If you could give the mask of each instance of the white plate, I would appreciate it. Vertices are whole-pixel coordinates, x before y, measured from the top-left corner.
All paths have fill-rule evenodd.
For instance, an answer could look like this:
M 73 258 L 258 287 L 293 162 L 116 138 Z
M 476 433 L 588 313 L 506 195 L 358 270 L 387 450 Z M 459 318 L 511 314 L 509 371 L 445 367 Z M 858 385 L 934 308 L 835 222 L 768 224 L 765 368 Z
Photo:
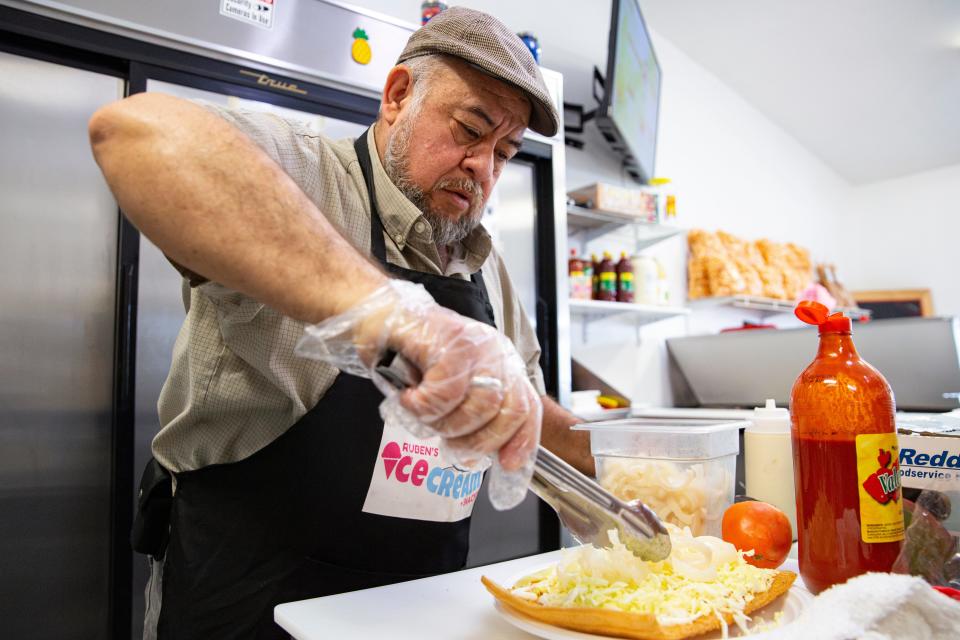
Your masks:
M 507 622 L 524 631 L 546 640 L 609 640 L 610 637 L 570 630 L 537 621 L 515 612 L 495 600 L 495 609 Z M 750 627 L 761 621 L 772 622 L 774 617 L 778 612 L 782 612 L 781 627 L 797 618 L 805 607 L 813 600 L 814 596 L 796 581 L 786 595 L 751 615 Z M 714 632 L 694 637 L 698 640 L 718 640 L 722 638 L 722 631 L 718 629 Z M 527 571 L 510 579 L 505 584 L 513 585 L 522 578 L 552 565 L 547 565 L 539 569 Z M 729 637 L 739 637 L 743 635 L 735 624 L 729 626 Z M 769 633 L 758 633 L 749 635 L 750 639 L 767 637 Z

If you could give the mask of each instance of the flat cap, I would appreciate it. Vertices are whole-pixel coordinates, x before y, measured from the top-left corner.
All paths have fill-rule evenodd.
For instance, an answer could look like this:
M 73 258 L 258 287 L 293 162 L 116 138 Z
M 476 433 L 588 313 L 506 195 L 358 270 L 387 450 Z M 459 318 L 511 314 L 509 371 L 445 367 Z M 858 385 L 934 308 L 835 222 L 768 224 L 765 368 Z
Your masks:
M 529 128 L 549 138 L 558 132 L 559 118 L 537 64 L 524 42 L 496 18 L 485 13 L 464 7 L 452 7 L 436 15 L 425 25 L 412 34 L 397 61 L 398 64 L 415 57 L 433 54 L 446 54 L 460 58 L 493 77 L 517 88 L 526 94 L 532 106 Z

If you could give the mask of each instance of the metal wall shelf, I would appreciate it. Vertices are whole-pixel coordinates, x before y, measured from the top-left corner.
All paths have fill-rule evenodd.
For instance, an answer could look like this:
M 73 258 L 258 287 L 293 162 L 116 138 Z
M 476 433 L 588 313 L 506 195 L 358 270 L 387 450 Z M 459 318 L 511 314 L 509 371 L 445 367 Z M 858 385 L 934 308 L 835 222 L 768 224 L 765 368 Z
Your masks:
M 579 243 L 582 254 L 587 252 L 587 243 L 610 232 L 621 230 L 625 239 L 632 232 L 633 251 L 638 252 L 669 238 L 685 233 L 685 229 L 649 222 L 627 214 L 588 208 L 570 204 L 567 208 L 567 230 L 570 241 Z M 644 325 L 675 317 L 686 316 L 691 312 L 689 308 L 589 300 L 569 299 L 569 310 L 571 317 L 582 320 L 583 341 L 587 342 L 589 325 L 594 321 L 609 319 L 614 317 L 632 322 L 636 331 L 637 342 L 640 343 L 640 328 Z
M 587 320 L 606 319 L 613 317 L 626 317 L 641 325 L 679 316 L 684 316 L 691 313 L 691 309 L 684 307 L 678 307 L 592 300 L 569 299 L 569 307 L 571 315 L 582 317 Z
M 594 239 L 617 229 L 626 228 L 633 231 L 637 251 L 641 250 L 674 236 L 684 233 L 685 229 L 640 220 L 634 216 L 613 212 L 586 208 L 574 205 L 569 205 L 567 211 L 567 220 L 568 234 L 584 245 Z
M 739 295 L 735 296 L 705 298 L 689 301 L 695 310 L 724 306 L 754 311 L 763 317 L 781 314 L 792 314 L 797 302 L 756 296 Z M 834 310 L 840 312 L 856 320 L 869 319 L 871 312 L 866 309 L 846 307 L 841 307 Z

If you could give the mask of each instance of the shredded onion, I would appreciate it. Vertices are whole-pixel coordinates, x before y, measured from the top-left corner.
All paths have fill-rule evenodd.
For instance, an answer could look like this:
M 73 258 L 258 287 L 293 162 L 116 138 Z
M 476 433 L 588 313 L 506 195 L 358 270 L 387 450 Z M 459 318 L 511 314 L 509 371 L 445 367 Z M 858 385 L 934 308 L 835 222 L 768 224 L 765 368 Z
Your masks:
M 728 505 L 732 477 L 722 466 L 697 463 L 682 467 L 670 461 L 620 458 L 605 458 L 601 464 L 600 484 L 616 496 L 625 500 L 640 499 L 664 521 L 682 527 L 689 527 L 695 536 L 707 533 L 719 533 L 723 512 Z

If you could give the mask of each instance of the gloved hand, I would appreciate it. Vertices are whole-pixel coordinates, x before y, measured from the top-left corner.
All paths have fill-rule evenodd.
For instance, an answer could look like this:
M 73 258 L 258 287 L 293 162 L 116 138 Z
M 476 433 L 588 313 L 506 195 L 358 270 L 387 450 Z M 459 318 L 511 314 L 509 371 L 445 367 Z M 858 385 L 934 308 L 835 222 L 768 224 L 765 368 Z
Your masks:
M 523 500 L 532 472 L 542 417 L 542 402 L 527 376 L 525 365 L 512 344 L 492 327 L 464 317 L 438 305 L 421 286 L 402 280 L 392 280 L 344 313 L 307 328 L 296 348 L 296 354 L 325 361 L 350 374 L 371 378 L 386 397 L 379 410 L 386 423 L 401 425 L 418 437 L 441 436 L 446 454 L 463 467 L 480 468 L 493 463 L 489 489 L 492 504 L 499 509 L 509 509 Z M 419 383 L 399 393 L 373 369 L 388 350 L 399 352 L 422 373 Z

